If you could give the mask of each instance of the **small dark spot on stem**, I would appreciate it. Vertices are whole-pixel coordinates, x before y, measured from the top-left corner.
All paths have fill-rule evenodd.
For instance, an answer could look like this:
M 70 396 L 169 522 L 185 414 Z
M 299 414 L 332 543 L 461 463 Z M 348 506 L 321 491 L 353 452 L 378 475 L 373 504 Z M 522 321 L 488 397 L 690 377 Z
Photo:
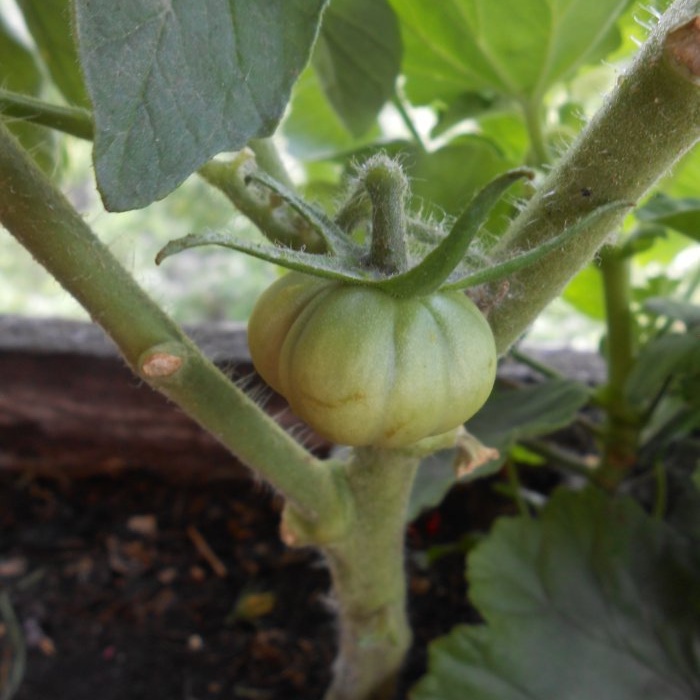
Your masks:
M 586 187 L 580 189 L 581 196 L 587 198 L 592 196 L 592 190 Z

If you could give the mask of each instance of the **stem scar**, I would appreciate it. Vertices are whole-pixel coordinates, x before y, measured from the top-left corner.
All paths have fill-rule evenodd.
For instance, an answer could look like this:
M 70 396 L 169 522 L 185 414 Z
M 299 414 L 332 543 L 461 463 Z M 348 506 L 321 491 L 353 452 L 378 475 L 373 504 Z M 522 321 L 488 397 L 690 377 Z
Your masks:
M 700 82 L 700 16 L 696 16 L 692 20 L 673 31 L 668 35 L 666 48 L 673 62 L 688 74 L 694 83 Z
M 169 377 L 176 373 L 181 367 L 183 360 L 181 357 L 164 352 L 155 352 L 144 359 L 141 366 L 141 370 L 144 376 L 148 378 L 152 378 Z

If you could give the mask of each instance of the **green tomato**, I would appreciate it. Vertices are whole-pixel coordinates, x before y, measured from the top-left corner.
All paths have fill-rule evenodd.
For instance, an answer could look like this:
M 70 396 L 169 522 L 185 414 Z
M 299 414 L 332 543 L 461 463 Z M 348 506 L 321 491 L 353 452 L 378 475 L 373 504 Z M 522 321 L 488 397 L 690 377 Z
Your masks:
M 336 443 L 355 446 L 403 447 L 427 437 L 444 433 L 460 425 L 479 409 L 490 394 L 495 378 L 497 360 L 494 339 L 487 321 L 465 294 L 453 291 L 412 298 L 396 298 L 378 290 L 292 272 L 277 281 L 263 293 L 253 310 L 248 327 L 248 340 L 254 367 L 270 386 L 287 399 L 293 411 L 321 435 Z

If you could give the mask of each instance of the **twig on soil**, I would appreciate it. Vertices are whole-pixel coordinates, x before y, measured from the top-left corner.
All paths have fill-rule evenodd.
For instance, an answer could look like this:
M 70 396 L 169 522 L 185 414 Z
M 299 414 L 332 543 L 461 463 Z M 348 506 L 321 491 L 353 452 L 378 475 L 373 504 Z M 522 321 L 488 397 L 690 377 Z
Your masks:
M 202 558 L 206 560 L 216 575 L 221 578 L 228 577 L 228 572 L 226 566 L 211 548 L 203 536 L 195 526 L 191 525 L 187 527 L 187 534 Z

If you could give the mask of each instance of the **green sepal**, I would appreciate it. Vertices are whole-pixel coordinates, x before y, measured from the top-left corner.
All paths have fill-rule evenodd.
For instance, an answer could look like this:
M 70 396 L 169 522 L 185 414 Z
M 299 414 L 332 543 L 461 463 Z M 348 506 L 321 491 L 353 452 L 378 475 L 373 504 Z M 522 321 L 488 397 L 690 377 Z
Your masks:
M 329 253 L 337 256 L 354 258 L 359 256 L 361 250 L 359 245 L 352 241 L 341 228 L 321 211 L 306 202 L 292 191 L 263 172 L 258 172 L 248 176 L 245 180 L 259 183 L 276 193 L 279 197 L 311 224 L 315 231 L 319 234 L 326 244 Z
M 490 212 L 506 190 L 516 181 L 523 178 L 533 179 L 534 175 L 533 171 L 523 168 L 506 172 L 488 184 L 480 191 L 457 219 L 446 237 L 417 265 L 405 272 L 382 280 L 376 283 L 377 287 L 394 296 L 403 297 L 420 296 L 430 294 L 438 290 L 462 261 L 472 241 L 487 219 Z
M 212 231 L 201 233 L 196 233 L 171 241 L 160 250 L 156 257 L 156 264 L 160 264 L 166 258 L 191 248 L 209 245 L 215 245 L 229 248 L 290 269 L 316 276 L 354 284 L 371 285 L 378 281 L 375 273 L 368 269 L 361 268 L 358 262 L 349 266 L 345 259 L 337 256 L 308 253 L 284 247 L 274 247 L 269 245 L 253 243 L 233 238 L 227 233 Z
M 625 208 L 631 208 L 635 205 L 629 202 L 617 201 L 599 207 L 585 216 L 576 223 L 554 238 L 547 242 L 540 245 L 533 249 L 515 256 L 505 261 L 493 264 L 486 269 L 471 273 L 456 280 L 444 284 L 441 288 L 446 290 L 465 289 L 482 284 L 500 280 L 510 275 L 524 267 L 530 265 L 556 250 L 569 240 L 614 210 Z

